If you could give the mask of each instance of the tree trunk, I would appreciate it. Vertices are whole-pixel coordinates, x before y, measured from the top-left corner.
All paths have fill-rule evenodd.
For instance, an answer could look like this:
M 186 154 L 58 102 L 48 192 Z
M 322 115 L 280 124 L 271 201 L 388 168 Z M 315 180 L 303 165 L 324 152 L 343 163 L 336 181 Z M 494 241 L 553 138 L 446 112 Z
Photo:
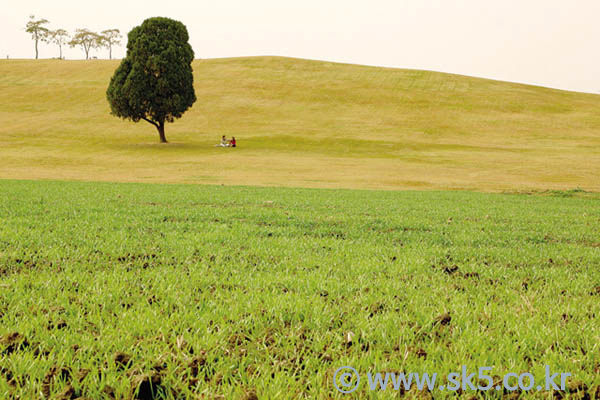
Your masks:
M 113 46 L 109 45 L 109 60 L 112 60 L 112 47 Z
M 62 59 L 62 47 L 59 43 L 59 50 L 60 54 L 59 59 L 63 60 Z
M 165 125 L 164 121 L 160 121 L 157 127 L 159 134 L 161 144 L 162 143 L 168 143 L 166 139 L 165 132 Z
M 36 61 L 38 58 L 38 39 L 35 39 L 35 45 Z

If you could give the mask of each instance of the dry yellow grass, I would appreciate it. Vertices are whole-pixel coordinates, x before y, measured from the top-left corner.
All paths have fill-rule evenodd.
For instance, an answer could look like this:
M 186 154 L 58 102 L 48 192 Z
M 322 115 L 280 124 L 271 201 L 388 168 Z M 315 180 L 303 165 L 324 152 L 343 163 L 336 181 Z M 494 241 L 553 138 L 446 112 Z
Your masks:
M 168 145 L 159 145 L 156 130 L 145 122 L 136 124 L 111 117 L 104 93 L 118 61 L 0 60 L 0 178 L 199 183 L 342 188 L 512 190 L 579 188 L 600 191 L 600 96 L 432 72 L 368 67 L 275 57 L 195 60 L 194 71 L 198 102 L 181 119 L 167 126 Z M 222 134 L 236 137 L 240 146 L 234 150 L 213 147 Z

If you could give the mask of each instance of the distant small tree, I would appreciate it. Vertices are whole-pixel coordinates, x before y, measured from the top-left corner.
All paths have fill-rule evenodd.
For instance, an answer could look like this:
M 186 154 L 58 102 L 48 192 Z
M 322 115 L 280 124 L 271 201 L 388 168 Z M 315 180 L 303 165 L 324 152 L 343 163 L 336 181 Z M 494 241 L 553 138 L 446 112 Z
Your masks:
M 196 100 L 193 84 L 192 62 L 194 58 L 193 50 L 188 42 L 189 37 L 185 24 L 168 18 L 156 17 L 145 20 L 141 25 L 134 28 L 128 33 L 127 53 L 111 79 L 107 92 L 107 98 L 113 115 L 136 122 L 144 120 L 156 127 L 161 143 L 166 143 L 165 122 L 173 122 L 175 118 L 180 118 L 183 114 Z
M 45 19 L 40 19 L 36 20 L 34 15 L 30 15 L 30 19 L 27 23 L 25 28 L 26 32 L 30 33 L 35 43 L 35 59 L 38 59 L 38 44 L 41 40 L 41 42 L 47 42 L 49 30 L 43 26 L 49 23 L 49 21 Z
M 109 52 L 109 59 L 112 59 L 112 45 L 118 45 L 121 43 L 120 40 L 123 37 L 120 33 L 119 29 L 109 29 L 101 32 L 100 38 L 101 40 L 102 46 L 108 48 Z
M 50 42 L 54 43 L 54 44 L 58 45 L 59 49 L 59 58 L 61 59 L 63 58 L 62 53 L 62 46 L 68 43 L 68 41 L 69 35 L 67 31 L 63 29 L 56 29 L 58 30 L 53 30 L 48 32 Z
M 101 39 L 100 35 L 87 29 L 77 29 L 75 33 L 71 39 L 68 44 L 72 47 L 80 46 L 85 52 L 87 61 L 89 58 L 89 51 L 93 48 L 97 48 L 101 46 Z

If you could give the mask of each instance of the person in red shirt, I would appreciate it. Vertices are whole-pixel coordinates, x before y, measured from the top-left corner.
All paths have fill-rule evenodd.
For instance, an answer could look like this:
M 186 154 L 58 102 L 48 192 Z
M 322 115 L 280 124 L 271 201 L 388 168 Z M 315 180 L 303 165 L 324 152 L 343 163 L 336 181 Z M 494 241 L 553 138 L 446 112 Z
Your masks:
M 232 137 L 232 138 L 229 144 L 231 148 L 232 147 L 236 147 L 236 141 L 235 137 Z

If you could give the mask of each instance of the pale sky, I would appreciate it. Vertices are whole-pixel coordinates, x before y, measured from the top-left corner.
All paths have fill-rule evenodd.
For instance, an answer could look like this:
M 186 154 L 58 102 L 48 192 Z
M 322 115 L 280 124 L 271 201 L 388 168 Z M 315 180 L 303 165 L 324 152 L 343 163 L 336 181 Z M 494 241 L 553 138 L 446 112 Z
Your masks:
M 125 53 L 126 32 L 150 16 L 164 16 L 182 21 L 188 28 L 191 43 L 197 58 L 275 55 L 394 67 L 433 70 L 600 94 L 600 0 L 288 0 L 199 0 L 191 1 L 169 0 L 106 0 L 90 2 L 78 0 L 2 0 L 0 20 L 0 58 L 34 58 L 34 45 L 24 28 L 30 14 L 50 20 L 50 27 L 67 29 L 86 28 L 96 31 L 117 27 L 124 35 L 123 45 L 113 51 L 113 57 L 123 57 Z M 40 44 L 40 58 L 58 57 L 58 50 L 54 45 Z M 85 57 L 82 50 L 67 48 L 64 54 L 69 59 Z M 99 58 L 108 58 L 108 50 L 92 51 Z

